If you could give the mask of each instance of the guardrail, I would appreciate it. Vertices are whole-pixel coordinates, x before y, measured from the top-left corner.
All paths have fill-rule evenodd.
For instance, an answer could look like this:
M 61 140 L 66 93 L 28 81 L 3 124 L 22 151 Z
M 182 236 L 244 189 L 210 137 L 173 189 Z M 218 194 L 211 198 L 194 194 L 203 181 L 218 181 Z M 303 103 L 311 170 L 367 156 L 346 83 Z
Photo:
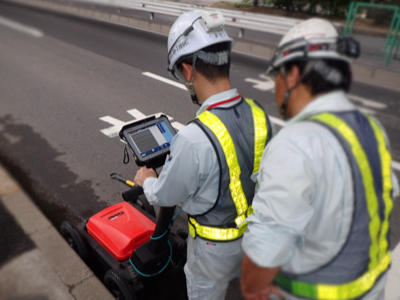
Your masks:
M 227 25 L 238 28 L 239 30 L 239 37 L 244 37 L 244 30 L 247 29 L 280 35 L 284 35 L 288 30 L 302 21 L 298 19 L 280 17 L 244 12 L 222 9 L 218 9 L 223 13 Z M 89 4 L 92 6 L 100 5 L 99 6 L 114 8 L 118 11 L 125 9 L 133 9 L 139 11 L 144 11 L 149 13 L 149 18 L 153 20 L 156 13 L 171 16 L 178 16 L 185 12 L 191 11 L 199 9 L 209 11 L 215 10 L 215 8 L 206 6 L 194 5 L 171 2 L 148 1 L 144 2 L 120 0 L 69 0 L 68 3 L 85 4 Z

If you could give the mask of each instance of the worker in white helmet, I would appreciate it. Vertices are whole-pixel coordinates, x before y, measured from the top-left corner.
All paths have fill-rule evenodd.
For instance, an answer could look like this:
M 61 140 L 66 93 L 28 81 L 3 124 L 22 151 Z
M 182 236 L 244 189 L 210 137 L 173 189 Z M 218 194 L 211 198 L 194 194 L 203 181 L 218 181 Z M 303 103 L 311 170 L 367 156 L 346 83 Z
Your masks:
M 143 187 L 145 195 L 151 204 L 163 206 L 171 206 L 182 203 L 182 208 L 189 216 L 189 234 L 187 244 L 187 262 L 184 268 L 187 281 L 187 290 L 189 298 L 202 300 L 211 299 L 219 300 L 224 299 L 229 280 L 240 275 L 241 262 L 243 255 L 241 244 L 242 235 L 247 226 L 243 221 L 252 211 L 251 206 L 255 184 L 251 179 L 257 172 L 262 153 L 272 134 L 272 128 L 268 118 L 261 107 L 253 100 L 243 98 L 231 84 L 229 79 L 230 59 L 232 39 L 228 37 L 224 29 L 224 18 L 220 12 L 209 13 L 200 11 L 195 11 L 181 15 L 172 26 L 168 39 L 168 70 L 189 89 L 193 103 L 200 105 L 195 119 L 177 133 L 171 144 L 171 153 L 158 179 L 153 170 L 145 168 L 139 169 L 134 181 Z
M 279 112 L 288 121 L 286 125 L 267 146 L 262 158 L 258 179 L 258 189 L 253 201 L 254 213 L 246 220 L 250 222 L 243 238 L 244 257 L 242 267 L 241 287 L 245 300 L 262 299 L 321 299 L 338 300 L 358 299 L 371 300 L 384 299 L 384 289 L 390 264 L 389 221 L 394 198 L 399 192 L 398 182 L 391 167 L 391 158 L 388 139 L 380 123 L 374 118 L 359 112 L 346 96 L 352 81 L 350 60 L 359 56 L 360 50 L 358 42 L 350 37 L 343 37 L 331 22 L 320 19 L 310 19 L 295 26 L 282 38 L 266 74 L 275 78 L 275 97 Z

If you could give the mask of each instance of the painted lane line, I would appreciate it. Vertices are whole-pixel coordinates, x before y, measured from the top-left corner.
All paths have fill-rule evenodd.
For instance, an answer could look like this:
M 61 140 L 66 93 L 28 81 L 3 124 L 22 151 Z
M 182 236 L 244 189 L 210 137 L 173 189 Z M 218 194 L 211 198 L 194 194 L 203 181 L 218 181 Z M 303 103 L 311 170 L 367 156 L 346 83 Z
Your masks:
M 388 107 L 384 104 L 380 103 L 370 100 L 365 99 L 357 96 L 348 94 L 348 97 L 356 101 L 360 102 L 366 106 L 382 109 Z M 150 77 L 177 87 L 186 90 L 184 85 L 155 74 L 148 72 L 144 72 L 143 75 Z M 282 127 L 286 125 L 286 122 L 280 119 L 275 117 L 269 116 L 272 122 L 277 125 Z M 400 163 L 392 160 L 392 168 L 400 172 Z M 368 108 L 356 107 L 361 111 L 365 113 L 374 114 L 373 110 L 366 109 Z M 179 130 L 185 126 L 179 123 L 183 127 L 178 128 L 174 125 L 175 121 L 173 124 L 174 128 Z M 248 82 L 253 82 L 256 81 L 252 79 Z M 265 84 L 267 82 L 262 82 Z M 259 83 L 261 82 L 256 82 Z
M 100 130 L 102 133 L 111 138 L 118 136 L 120 129 L 126 124 L 130 123 L 131 122 L 126 122 L 126 123 L 110 116 L 105 116 L 98 119 L 111 124 L 114 126 Z
M 275 82 L 268 77 L 263 74 L 258 76 L 263 79 L 262 81 L 257 79 L 249 78 L 244 79 L 244 81 L 254 83 L 253 88 L 258 89 L 262 91 L 270 91 L 274 92 L 275 84 Z
M 270 119 L 273 123 L 283 127 L 286 125 L 286 122 L 278 118 L 271 116 L 269 116 Z
M 142 74 L 144 75 L 152 78 L 166 83 L 185 90 L 187 91 L 186 87 L 182 84 L 172 80 L 170 80 L 164 77 L 154 74 L 150 72 L 143 72 Z M 250 82 L 265 84 L 269 85 L 271 82 L 274 88 L 274 82 L 272 81 L 267 77 L 259 76 L 262 78 L 267 79 L 267 82 L 264 82 L 259 81 L 251 79 L 247 80 Z M 271 121 L 279 126 L 283 126 L 287 123 L 282 120 L 278 118 L 274 117 L 270 117 Z M 267 88 L 270 89 L 270 86 Z M 134 117 L 136 117 L 135 114 Z
M 361 103 L 365 106 L 372 108 L 381 109 L 387 108 L 387 105 L 382 103 L 381 103 L 371 100 L 366 99 L 355 95 L 349 94 L 346 95 L 351 99 L 355 101 L 357 101 Z
M 132 109 L 127 111 L 130 115 L 134 117 L 136 119 L 125 122 L 110 116 L 104 116 L 99 118 L 99 119 L 112 125 L 113 126 L 100 130 L 100 132 L 111 138 L 117 137 L 119 134 L 119 132 L 124 125 L 131 123 L 135 121 L 139 121 L 146 118 L 153 116 L 158 117 L 161 115 L 165 115 L 165 114 L 161 112 L 154 114 L 150 115 L 146 115 L 136 109 Z M 178 122 L 172 122 L 171 124 L 174 128 L 178 130 L 178 131 L 181 129 L 186 126 Z M 170 116 L 166 115 L 170 121 L 174 119 Z
M 358 106 L 357 107 L 358 109 L 364 113 L 375 114 L 371 109 L 383 109 L 388 108 L 386 104 L 371 100 L 363 98 L 362 97 L 350 94 L 347 94 L 347 97 L 352 100 L 360 103 L 369 108 L 362 108 Z M 264 74 L 260 74 L 259 76 L 262 80 L 252 78 L 248 78 L 244 79 L 245 82 L 249 82 L 254 84 L 252 87 L 259 90 L 264 91 L 269 91 L 274 92 L 275 84 L 274 80 Z
M 400 171 L 400 163 L 395 161 L 392 161 L 392 168 L 398 171 Z
M 167 117 L 170 121 L 174 120 L 174 118 L 161 112 L 147 116 L 142 113 L 136 109 L 126 111 L 130 114 L 134 117 L 135 117 L 135 121 L 138 121 L 144 119 L 148 117 L 155 116 L 156 118 L 163 114 L 167 116 Z M 179 131 L 181 129 L 185 127 L 185 125 L 181 123 L 176 121 L 171 123 L 172 126 Z
M 136 109 L 133 109 L 126 111 L 135 118 L 135 121 L 139 121 L 146 118 L 150 117 L 155 116 L 156 118 L 163 114 L 167 116 L 167 117 L 170 121 L 174 119 L 174 118 L 161 112 L 155 113 L 156 114 L 147 115 L 143 114 L 143 113 Z
M 145 118 L 147 116 L 145 115 L 138 110 L 136 109 L 133 109 L 126 111 L 131 115 L 137 120 L 140 120 Z
M 2 25 L 11 29 L 21 32 L 25 33 L 34 37 L 35 37 L 39 38 L 44 36 L 43 32 L 35 28 L 27 26 L 17 22 L 0 16 L 0 25 Z
M 366 114 L 371 115 L 375 115 L 376 112 L 373 110 L 363 107 L 356 105 L 355 106 L 357 109 L 358 110 L 363 113 Z
M 144 75 L 160 81 L 166 83 L 184 90 L 187 91 L 186 86 L 185 88 L 184 84 L 166 78 L 149 72 L 143 72 L 145 73 L 141 73 Z

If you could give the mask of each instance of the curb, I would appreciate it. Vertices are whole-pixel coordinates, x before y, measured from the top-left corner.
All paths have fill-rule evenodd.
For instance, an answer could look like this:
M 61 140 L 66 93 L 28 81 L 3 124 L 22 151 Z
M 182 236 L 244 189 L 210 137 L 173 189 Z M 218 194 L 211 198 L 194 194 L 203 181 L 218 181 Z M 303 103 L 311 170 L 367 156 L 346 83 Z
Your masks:
M 56 295 L 57 299 L 64 299 L 87 300 L 87 299 L 110 300 L 114 298 L 100 281 L 66 242 L 54 227 L 36 206 L 30 198 L 14 180 L 0 163 L 0 200 L 9 212 L 31 240 L 32 240 L 37 247 L 32 252 L 25 254 L 28 256 L 34 252 L 35 256 L 41 258 L 35 263 L 30 259 L 30 265 L 22 258 L 10 262 L 13 269 L 16 267 L 39 283 L 44 281 L 48 283 L 46 278 L 40 278 L 43 276 L 51 277 L 51 282 L 55 282 L 56 287 L 52 289 Z M 7 280 L 1 282 L 7 287 L 11 286 L 18 289 L 10 291 L 14 296 L 26 299 L 30 297 L 32 291 L 25 287 L 8 284 Z M 35 266 L 45 266 L 45 274 L 41 273 Z M 14 280 L 11 276 L 8 280 Z M 35 290 L 39 289 L 36 285 Z
M 120 11 L 114 8 L 110 8 L 86 4 L 75 5 L 67 1 L 41 0 L 4 0 L 8 2 L 20 4 L 43 9 L 59 13 L 100 21 L 141 29 L 165 35 L 168 35 L 171 25 L 159 23 L 153 20 L 147 19 L 139 19 L 132 16 L 125 15 Z M 365 58 L 360 58 L 352 64 L 353 77 L 355 81 L 400 91 L 400 72 L 385 67 L 381 61 L 378 65 L 373 65 Z M 233 51 L 249 55 L 253 55 L 267 60 L 272 57 L 277 45 L 273 44 L 264 44 L 243 38 L 237 38 L 233 45 Z

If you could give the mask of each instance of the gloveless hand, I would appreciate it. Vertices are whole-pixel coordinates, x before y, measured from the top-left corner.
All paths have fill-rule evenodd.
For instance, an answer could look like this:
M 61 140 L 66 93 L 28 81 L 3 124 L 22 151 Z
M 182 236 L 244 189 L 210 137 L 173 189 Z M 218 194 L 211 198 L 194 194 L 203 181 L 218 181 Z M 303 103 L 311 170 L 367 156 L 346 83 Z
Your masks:
M 152 177 L 157 178 L 156 172 L 152 169 L 150 169 L 144 166 L 138 170 L 136 175 L 134 179 L 134 182 L 138 185 L 142 187 L 144 182 L 147 178 Z

